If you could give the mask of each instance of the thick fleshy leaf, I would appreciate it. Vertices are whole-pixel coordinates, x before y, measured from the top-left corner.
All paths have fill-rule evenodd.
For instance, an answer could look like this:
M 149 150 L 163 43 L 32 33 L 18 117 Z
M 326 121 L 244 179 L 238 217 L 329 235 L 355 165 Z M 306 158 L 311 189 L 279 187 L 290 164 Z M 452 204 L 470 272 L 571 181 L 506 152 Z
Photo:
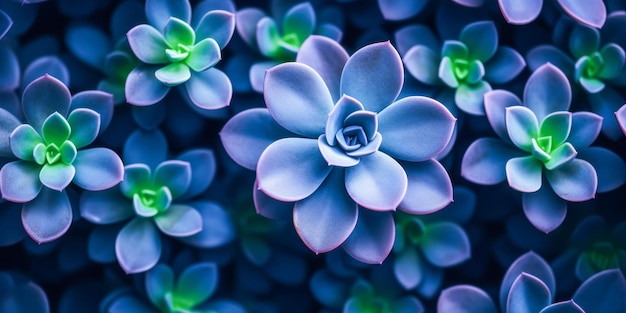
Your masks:
M 180 63 L 173 63 L 159 69 L 155 73 L 156 77 L 160 82 L 169 87 L 177 86 L 189 80 L 191 76 L 191 72 L 189 68 L 186 64 Z
M 158 30 L 151 26 L 146 24 L 142 24 L 134 27 L 128 31 L 127 36 L 128 42 L 135 56 L 144 63 L 153 64 L 161 64 L 169 62 L 166 52 L 168 46 L 162 34 Z
M 142 272 L 146 271 L 153 267 L 159 260 L 161 253 L 161 238 L 151 218 L 146 218 L 138 217 L 127 224 L 119 233 L 116 239 L 115 245 L 115 249 L 119 264 L 126 273 L 130 274 Z
M 293 6 L 287 11 L 282 22 L 282 29 L 283 35 L 288 35 L 292 34 L 296 35 L 298 40 L 303 40 L 313 33 L 317 24 L 315 11 L 310 2 L 303 2 Z M 299 46 L 301 42 L 295 43 Z
M 320 75 L 307 65 L 296 63 L 286 63 L 274 67 L 267 72 L 264 87 L 264 96 L 267 107 L 275 120 L 286 129 L 303 136 L 316 138 L 324 132 L 327 118 L 333 107 L 333 101 L 329 91 Z
M 626 181 L 626 166 L 624 162 L 614 151 L 601 147 L 590 147 L 580 151 L 578 157 L 590 163 L 594 168 L 598 177 L 598 183 L 597 192 L 605 192 L 613 190 L 621 186 Z
M 213 180 L 214 177 L 217 170 L 217 166 L 215 158 L 215 155 L 212 150 L 199 148 L 188 150 L 176 158 L 189 163 L 191 168 L 191 181 L 187 190 L 181 197 L 189 198 L 197 195 L 206 190 Z
M 181 297 L 191 308 L 209 299 L 216 289 L 217 288 L 219 271 L 216 265 L 212 263 L 201 262 L 187 267 L 179 276 L 174 292 L 177 297 Z
M 285 138 L 277 141 L 268 146 L 261 155 L 258 162 L 257 171 L 257 177 L 260 189 L 270 196 L 278 200 L 291 202 L 301 200 L 307 197 L 317 190 L 333 168 L 327 165 L 327 163 L 319 151 L 318 145 L 316 139 L 295 138 Z
M 399 100 L 382 110 L 378 115 L 379 131 L 383 135 L 383 140 L 380 149 L 396 158 L 413 162 L 422 161 L 432 158 L 442 151 L 450 140 L 454 128 L 455 120 L 454 116 L 439 102 L 430 98 L 419 96 L 411 96 Z
M 424 46 L 433 51 L 437 51 L 440 49 L 441 45 L 440 41 L 430 28 L 424 25 L 414 24 L 399 28 L 394 34 L 394 43 L 399 52 L 403 56 L 405 56 L 409 49 L 415 46 L 420 45 Z
M 71 96 L 67 87 L 59 80 L 47 74 L 36 79 L 25 88 L 22 97 L 22 104 L 27 122 L 37 130 L 41 130 L 42 125 L 46 118 L 56 112 L 63 116 L 67 116 L 70 106 Z
M 72 98 L 70 109 L 73 111 L 77 109 L 89 109 L 99 114 L 99 128 L 98 133 L 102 133 L 109 125 L 113 117 L 114 106 L 113 97 L 111 94 L 97 90 L 87 90 L 75 94 Z M 72 123 L 70 123 L 71 127 Z
M 541 11 L 543 4 L 543 0 L 533 0 L 529 1 L 525 0 L 498 0 L 498 2 L 504 18 L 505 18 L 508 23 L 518 25 L 523 24 L 527 24 L 535 20 Z
M 153 131 L 137 130 L 128 136 L 123 148 L 123 159 L 125 164 L 142 163 L 153 169 L 157 167 L 162 162 L 166 160 L 168 149 L 168 144 L 166 139 L 162 132 L 158 130 Z
M 81 194 L 79 203 L 80 213 L 82 217 L 91 222 L 97 224 L 110 224 L 125 220 L 133 216 L 134 212 L 131 204 L 128 198 L 124 197 L 117 189 L 113 188 L 96 192 L 89 191 L 85 191 Z
M 11 157 L 16 156 L 23 159 L 23 157 L 14 154 L 12 145 L 13 139 L 11 139 L 12 133 L 19 127 L 27 127 L 25 126 L 20 126 L 20 121 L 10 112 L 3 108 L 0 108 L 0 120 L 4 121 L 0 125 L 0 157 Z M 34 143 L 35 135 L 39 136 L 35 130 L 29 124 L 30 130 L 26 130 L 29 134 L 29 138 L 27 141 Z M 29 154 L 30 149 L 26 149 L 26 150 L 23 156 L 28 156 L 32 157 L 32 150 Z M 17 148 L 21 148 L 23 144 L 20 144 L 15 147 Z
M 568 54 L 565 53 L 555 46 L 549 45 L 538 45 L 530 50 L 526 55 L 526 62 L 530 71 L 535 71 L 546 63 L 551 63 L 560 69 L 569 78 L 573 80 L 575 63 Z
M 404 75 L 402 61 L 398 53 L 389 41 L 368 45 L 358 50 L 348 59 L 342 73 L 340 88 L 340 94 L 345 94 L 353 97 L 360 101 L 364 106 L 366 110 L 378 112 L 391 104 L 399 94 L 403 85 Z M 378 83 L 372 85 L 374 81 Z
M 615 115 L 619 125 L 623 133 L 626 135 L 626 105 L 622 105 L 615 113 Z
M 473 286 L 467 285 L 457 285 L 443 290 L 440 295 L 437 301 L 437 312 L 479 313 L 496 313 L 497 311 L 495 305 L 488 294 L 483 290 Z
M 357 205 L 350 197 L 345 190 L 344 183 L 344 170 L 336 167 L 326 178 L 322 184 L 313 194 L 306 198 L 295 203 L 293 213 L 293 222 L 297 232 L 300 237 L 309 248 L 316 253 L 324 253 L 334 249 L 343 243 L 351 234 L 357 222 L 358 214 L 358 209 Z
M 480 138 L 472 143 L 467 149 L 463 157 L 461 167 L 461 175 L 466 179 L 475 183 L 486 185 L 493 185 L 504 181 L 506 177 L 505 166 L 508 160 L 521 154 L 518 149 L 500 140 L 491 138 Z
M 608 85 L 601 91 L 594 94 L 587 94 L 588 98 L 588 103 L 590 103 L 593 112 L 603 117 L 602 128 L 602 132 L 608 137 L 613 140 L 617 140 L 623 137 L 623 133 L 620 128 L 615 117 L 615 113 L 626 101 L 623 96 L 610 86 Z
M 542 184 L 542 163 L 532 156 L 527 156 L 523 157 L 519 157 L 511 159 L 506 163 L 506 171 L 507 181 L 510 187 L 521 192 L 528 193 L 534 192 L 540 189 Z
M 70 126 L 66 119 L 62 115 L 57 112 L 55 112 L 47 118 L 42 125 L 42 129 L 41 130 L 44 141 L 48 144 L 53 143 L 59 146 L 66 140 L 69 138 L 71 130 Z
M 515 106 L 513 107 L 507 107 L 505 115 L 507 132 L 512 142 L 519 148 L 525 151 L 530 152 L 532 149 L 532 139 L 538 138 L 539 134 L 539 126 L 538 119 L 533 111 L 526 107 L 520 106 Z
M 72 222 L 72 208 L 68 196 L 64 191 L 60 192 L 46 188 L 42 188 L 37 197 L 31 201 L 24 204 L 21 215 L 24 228 L 29 236 L 36 242 L 40 244 L 54 240 L 60 237 L 67 232 Z
M 186 237 L 197 233 L 202 230 L 202 217 L 199 212 L 192 207 L 186 205 L 176 204 L 172 204 L 166 211 L 154 216 L 154 220 L 159 229 L 164 233 L 170 236 L 179 237 Z
M 600 34 L 599 30 L 591 28 L 581 25 L 575 25 L 570 35 L 569 40 L 569 48 L 574 58 L 578 59 L 592 54 L 600 49 Z
M 569 162 L 551 171 L 546 171 L 546 176 L 554 192 L 560 197 L 565 200 L 574 202 L 585 201 L 594 198 L 597 190 L 598 182 L 597 174 L 594 168 L 589 162 L 579 159 L 574 159 Z
M 484 81 L 480 81 L 475 84 L 460 84 L 456 90 L 455 95 L 455 102 L 460 109 L 467 113 L 475 115 L 484 115 L 484 104 L 483 100 L 486 93 L 492 90 L 492 88 L 488 82 Z
M 215 68 L 210 68 L 200 72 L 192 72 L 191 77 L 184 85 L 186 94 L 194 105 L 201 109 L 210 110 L 214 110 L 226 107 L 230 104 L 232 97 L 232 85 L 230 80 L 227 75 L 220 70 Z
M 346 126 L 347 118 L 353 113 L 358 112 L 362 114 L 369 111 L 363 111 L 364 109 L 361 103 L 354 98 L 346 95 L 343 95 L 335 105 L 331 112 L 328 115 L 325 130 L 325 135 L 324 139 L 326 140 L 328 145 L 334 146 L 337 145 L 337 133 Z M 372 132 L 377 132 L 378 122 L 376 119 L 370 126 L 372 128 Z M 373 137 L 373 133 L 364 135 L 368 138 Z
M 398 162 L 388 155 L 382 152 L 377 152 L 360 158 L 360 163 L 352 167 L 346 168 L 345 179 L 345 186 L 348 193 L 353 200 L 360 205 L 371 210 L 382 211 L 388 211 L 395 210 L 405 196 L 407 190 L 408 182 L 407 174 Z
M 114 300 L 107 308 L 107 312 L 112 313 L 123 313 L 127 312 L 146 313 L 156 313 L 157 311 L 152 307 L 145 303 L 145 300 L 141 300 L 133 296 L 129 295 L 124 295 Z
M 526 63 L 522 55 L 512 48 L 506 47 L 499 47 L 491 59 L 484 64 L 485 68 L 485 79 L 491 83 L 502 84 L 509 82 L 519 74 L 526 67 Z
M 49 188 L 60 192 L 66 188 L 75 176 L 76 170 L 73 165 L 68 165 L 61 163 L 54 164 L 45 164 L 41 169 L 39 173 L 39 179 L 43 185 Z M 90 179 L 94 179 L 91 176 Z
M 469 259 L 471 254 L 469 239 L 464 230 L 457 224 L 450 222 L 440 222 L 427 225 L 421 241 L 421 247 L 425 257 L 431 263 L 440 267 L 447 267 L 456 265 Z
M 439 64 L 438 71 L 438 76 L 440 80 L 450 88 L 457 88 L 459 85 L 459 81 L 456 76 L 454 72 L 454 67 L 452 59 L 448 56 L 444 56 Z
M 524 213 L 532 225 L 544 233 L 548 233 L 560 226 L 565 219 L 567 212 L 567 203 L 556 195 L 555 195 L 550 186 L 545 185 L 535 193 L 526 193 L 522 195 L 522 204 Z
M 393 266 L 394 273 L 395 277 L 405 290 L 410 290 L 418 286 L 424 276 L 422 263 L 424 262 L 420 257 L 417 249 L 410 248 L 404 249 L 397 254 Z
M 569 301 L 564 301 L 552 304 L 546 307 L 539 312 L 541 313 L 585 313 L 585 312 L 577 303 L 572 300 L 567 300 Z
M 76 174 L 74 177 L 73 182 L 81 188 L 94 191 L 108 189 L 118 184 L 123 178 L 124 166 L 119 156 L 114 151 L 107 148 L 93 148 L 79 151 L 72 165 L 76 168 Z
M 267 195 L 258 189 L 258 183 L 256 180 L 253 189 L 253 200 L 256 212 L 260 215 L 271 219 L 282 220 L 289 220 L 293 218 L 292 212 L 294 204 L 290 202 L 285 202 L 279 201 Z
M 188 162 L 177 160 L 169 160 L 163 162 L 156 167 L 154 174 L 154 186 L 166 186 L 170 191 L 173 198 L 177 198 L 186 192 L 191 182 L 191 168 Z
M 407 174 L 408 180 L 407 190 L 406 194 L 398 208 L 403 211 L 412 214 L 426 214 L 435 212 L 447 206 L 452 200 L 453 190 L 450 178 L 445 168 L 437 160 L 427 160 L 423 162 L 414 163 L 402 162 L 401 164 Z
M 616 313 L 621 312 L 626 305 L 626 299 L 622 296 L 626 291 L 626 282 L 623 275 L 619 269 L 611 269 L 599 273 L 589 278 L 577 289 L 572 298 L 585 312 L 594 313 L 606 312 L 609 313 Z
M 570 106 L 572 96 L 570 86 L 566 76 L 555 66 L 550 63 L 543 65 L 531 74 L 524 89 L 524 105 L 534 112 L 538 120 L 542 120 L 550 113 L 558 111 L 567 111 Z
M 213 248 L 222 246 L 232 241 L 236 235 L 236 231 L 234 223 L 229 212 L 217 203 L 209 201 L 195 201 L 192 205 L 200 214 L 202 218 L 202 230 L 196 234 L 186 237 L 178 238 L 186 243 L 195 247 L 204 248 Z
M 338 146 L 333 146 L 329 145 L 328 140 L 326 135 L 321 135 L 318 140 L 319 149 L 322 155 L 328 164 L 328 166 L 347 167 L 356 166 L 359 162 L 359 158 L 348 155 L 345 151 Z
M 431 85 L 437 85 L 441 83 L 438 75 L 440 59 L 439 55 L 434 51 L 427 47 L 422 45 L 418 45 L 409 49 L 406 53 L 403 59 L 404 65 L 411 75 L 421 82 Z
M 359 208 L 359 217 L 354 230 L 342 246 L 347 253 L 355 259 L 361 262 L 369 264 L 382 264 L 392 249 L 395 236 L 395 226 L 391 212 L 377 212 L 362 208 Z
M 166 26 L 163 30 L 163 35 L 166 42 L 168 46 L 172 49 L 177 49 L 181 46 L 187 47 L 191 46 L 196 42 L 195 33 L 193 29 L 187 22 L 175 17 L 170 17 L 167 22 Z
M 141 66 L 134 69 L 129 73 L 125 83 L 125 92 L 126 100 L 129 104 L 144 106 L 151 105 L 160 101 L 166 96 L 170 89 L 171 88 L 164 84 L 156 77 L 155 73 L 159 68 L 155 66 Z
M 475 22 L 468 25 L 461 31 L 459 39 L 467 46 L 469 53 L 469 57 L 472 59 L 476 59 L 484 62 L 490 59 L 495 54 L 498 47 L 498 34 L 495 25 L 492 21 L 481 21 L 479 22 Z
M 191 6 L 189 1 L 179 0 L 147 0 L 145 4 L 145 12 L 148 22 L 158 30 L 163 30 L 166 26 L 168 21 L 172 16 L 188 23 L 191 17 Z
M 538 278 L 532 275 L 525 273 L 521 273 L 513 283 L 509 292 L 506 305 L 506 312 L 515 313 L 538 312 L 548 305 L 552 302 L 552 296 L 547 286 Z
M 408 2 L 399 0 L 378 0 L 378 5 L 383 16 L 385 20 L 396 21 L 407 19 L 421 12 L 428 3 L 428 0 L 420 0 L 412 1 Z
M 600 132 L 602 124 L 602 117 L 594 113 L 588 112 L 576 112 L 572 114 L 571 130 L 567 141 L 572 144 L 574 148 L 580 151 L 589 146 L 595 141 Z
M 235 30 L 235 15 L 230 12 L 222 10 L 212 10 L 203 15 L 195 29 L 197 41 L 201 41 L 208 38 L 212 38 L 218 45 L 220 49 L 223 49 L 229 42 Z
M 624 65 L 626 61 L 626 55 L 622 47 L 614 43 L 610 43 L 602 47 L 600 53 L 604 60 L 604 64 L 599 73 L 598 72 L 598 77 L 604 79 L 610 79 L 618 77 L 622 73 Z
M 14 156 L 20 159 L 28 161 L 34 161 L 34 151 L 35 147 L 39 144 L 43 144 L 42 138 L 32 126 L 28 124 L 21 124 L 15 128 L 10 134 L 9 138 L 11 151 Z
M 0 79 L 0 90 L 16 90 L 20 83 L 20 68 L 18 60 L 14 52 L 6 45 L 0 45 L 0 68 L 2 73 L 2 77 Z M 0 9 L 0 21 L 3 21 L 2 17 L 6 17 L 5 13 Z M 2 30 L 0 25 L 0 34 L 2 34 Z
M 570 143 L 567 142 L 554 149 L 550 152 L 550 160 L 544 163 L 546 170 L 553 170 L 564 164 L 565 164 L 576 157 L 578 153 L 575 149 Z
M 2 10 L 0 10 L 0 39 L 2 39 L 10 29 L 13 24 L 13 20 L 11 18 L 7 13 Z
M 517 258 L 509 267 L 502 281 L 499 296 L 502 312 L 506 312 L 507 300 L 510 293 L 510 290 L 516 279 L 523 273 L 534 276 L 536 278 L 547 286 L 549 295 L 554 295 L 556 290 L 556 284 L 553 272 L 549 264 L 540 256 L 534 252 L 530 251 Z
M 569 112 L 560 111 L 548 114 L 541 123 L 539 131 L 539 136 L 550 136 L 552 139 L 552 146 L 555 147 L 565 142 L 568 138 L 572 125 L 572 116 L 573 114 Z
M 235 28 L 240 36 L 249 46 L 257 48 L 256 35 L 257 27 L 259 20 L 260 20 L 267 15 L 259 9 L 255 8 L 244 8 L 237 11 L 235 17 L 236 26 Z
M 606 86 L 604 82 L 598 79 L 594 78 L 580 77 L 578 81 L 585 90 L 590 93 L 597 93 L 603 90 L 605 86 Z
M 192 49 L 191 53 L 185 62 L 191 69 L 197 72 L 203 71 L 213 66 L 218 63 L 221 59 L 221 53 L 220 48 L 218 44 L 214 39 L 210 38 L 206 38 L 195 45 Z
M 509 139 L 508 132 L 506 125 L 506 108 L 513 106 L 523 106 L 519 98 L 511 92 L 506 90 L 495 90 L 485 93 L 484 100 L 485 114 L 494 132 L 503 139 L 507 140 Z
M 71 51 L 78 59 L 95 68 L 101 67 L 104 63 L 105 57 L 112 49 L 112 45 L 110 40 L 107 35 L 99 28 L 93 26 L 83 25 L 76 25 L 69 28 L 65 35 L 65 43 Z M 87 40 L 90 44 L 84 44 Z
M 71 131 L 69 139 L 75 146 L 78 149 L 85 147 L 95 140 L 98 135 L 100 127 L 100 115 L 94 111 L 89 109 L 78 108 L 72 111 L 68 117 L 67 121 L 72 131 Z
M 343 68 L 349 57 L 348 52 L 337 42 L 324 36 L 310 35 L 303 43 L 296 57 L 296 62 L 306 64 L 315 70 L 322 78 L 331 94 L 334 101 L 338 101 L 341 96 L 340 91 L 340 87 L 341 75 Z
M 42 56 L 30 63 L 23 73 L 21 82 L 22 86 L 27 85 L 43 75 L 47 74 L 58 79 L 66 85 L 69 85 L 70 77 L 69 70 L 63 61 L 58 56 Z
M 171 268 L 163 264 L 158 264 L 145 274 L 145 286 L 147 295 L 149 299 L 154 305 L 158 307 L 164 303 L 164 299 L 167 293 L 174 291 L 174 274 Z
M 276 123 L 267 109 L 261 108 L 255 108 L 240 113 L 231 118 L 224 126 L 220 132 L 220 138 L 224 147 L 231 158 L 240 165 L 251 170 L 255 170 L 261 153 L 272 143 L 280 139 L 293 136 L 293 134 L 289 132 Z
M 281 63 L 274 60 L 264 61 L 256 62 L 249 66 L 249 71 L 248 73 L 250 85 L 251 85 L 253 90 L 259 93 L 263 93 L 264 84 L 266 72 L 273 67 Z
M 0 190 L 2 194 L 2 198 L 9 201 L 21 203 L 33 200 L 40 192 L 42 185 L 39 179 L 39 174 L 41 166 L 32 162 L 24 161 L 15 161 L 5 164 L 0 170 Z
M 266 57 L 281 60 L 287 60 L 292 59 L 296 52 L 297 47 L 290 47 L 292 50 L 286 49 L 288 47 L 281 47 L 280 43 L 281 43 L 280 33 L 275 20 L 270 17 L 263 17 L 258 22 L 256 28 L 256 40 L 260 53 Z
M 600 28 L 604 25 L 607 15 L 605 4 L 602 0 L 590 0 L 584 3 L 572 0 L 557 0 L 563 9 L 563 10 L 576 20 L 591 27 Z

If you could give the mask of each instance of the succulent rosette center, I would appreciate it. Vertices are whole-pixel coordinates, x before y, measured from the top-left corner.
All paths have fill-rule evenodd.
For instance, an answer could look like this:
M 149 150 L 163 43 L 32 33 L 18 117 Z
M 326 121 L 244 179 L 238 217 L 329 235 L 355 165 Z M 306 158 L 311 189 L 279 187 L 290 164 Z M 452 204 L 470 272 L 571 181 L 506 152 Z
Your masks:
M 359 163 L 359 158 L 377 152 L 382 142 L 382 136 L 378 131 L 378 125 L 377 114 L 373 112 L 365 110 L 362 104 L 357 100 L 348 96 L 343 96 L 337 103 L 329 115 L 325 131 L 318 139 L 318 144 L 324 158 L 330 165 L 345 167 L 353 166 Z
M 472 85 L 481 82 L 485 74 L 484 64 L 478 59 L 471 58 L 467 47 L 463 42 L 450 40 L 445 42 L 442 51 L 442 60 L 439 66 L 439 77 L 445 84 L 451 88 L 456 88 L 464 84 Z

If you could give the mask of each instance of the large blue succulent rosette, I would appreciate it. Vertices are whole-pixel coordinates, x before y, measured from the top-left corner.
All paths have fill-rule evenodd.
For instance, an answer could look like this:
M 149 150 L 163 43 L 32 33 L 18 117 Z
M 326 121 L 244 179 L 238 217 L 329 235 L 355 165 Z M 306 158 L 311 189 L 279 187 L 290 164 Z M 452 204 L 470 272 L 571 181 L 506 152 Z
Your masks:
M 442 104 L 430 98 L 418 96 L 396 99 L 403 85 L 403 66 L 399 55 L 389 42 L 376 43 L 361 48 L 351 56 L 336 42 L 325 37 L 311 36 L 302 46 L 295 61 L 281 64 L 268 71 L 265 78 L 264 95 L 267 108 L 253 109 L 239 113 L 226 124 L 220 134 L 226 151 L 237 163 L 256 172 L 258 192 L 276 200 L 293 203 L 293 222 L 299 236 L 310 249 L 317 253 L 327 252 L 341 246 L 354 258 L 365 263 L 381 263 L 393 247 L 395 232 L 393 213 L 397 208 L 411 214 L 426 214 L 445 207 L 452 200 L 452 188 L 447 172 L 434 157 L 444 149 L 451 137 L 455 119 Z M 267 201 L 256 201 L 257 211 L 263 215 L 275 213 Z
M 25 88 L 22 97 L 22 107 L 26 123 L 22 123 L 8 111 L 1 109 L 0 114 L 3 122 L 0 128 L 0 156 L 17 160 L 4 164 L 0 170 L 0 191 L 2 198 L 10 202 L 22 204 L 21 218 L 25 231 L 35 242 L 42 243 L 52 241 L 66 233 L 70 227 L 73 219 L 72 206 L 67 190 L 72 182 L 83 190 L 104 190 L 116 185 L 123 179 L 123 163 L 115 152 L 107 148 L 87 148 L 110 122 L 113 106 L 112 95 L 97 91 L 84 91 L 73 96 L 65 85 L 59 80 L 48 74 L 36 79 Z
M 164 98 L 172 87 L 179 87 L 182 96 L 190 105 L 206 110 L 214 110 L 228 106 L 232 97 L 232 85 L 227 75 L 214 66 L 221 60 L 221 51 L 229 42 L 234 32 L 235 24 L 234 14 L 224 10 L 211 10 L 201 15 L 193 14 L 189 0 L 147 0 L 145 6 L 145 12 L 149 24 L 140 24 L 129 30 L 127 34 L 128 41 L 134 54 L 143 64 L 135 68 L 129 73 L 125 83 L 125 95 L 128 103 L 140 106 L 147 106 L 158 102 Z
M 536 228 L 547 233 L 557 228 L 565 220 L 568 202 L 579 202 L 593 199 L 597 192 L 610 191 L 622 185 L 625 179 L 626 167 L 620 157 L 610 150 L 600 147 L 590 147 L 599 134 L 603 119 L 596 114 L 588 112 L 569 112 L 572 95 L 569 83 L 565 75 L 552 64 L 548 63 L 535 70 L 526 83 L 523 102 L 509 91 L 495 90 L 485 95 L 485 111 L 491 127 L 500 138 L 481 138 L 470 144 L 463 157 L 461 175 L 472 182 L 483 185 L 494 185 L 506 180 L 510 187 L 523 193 L 522 204 L 525 215 Z

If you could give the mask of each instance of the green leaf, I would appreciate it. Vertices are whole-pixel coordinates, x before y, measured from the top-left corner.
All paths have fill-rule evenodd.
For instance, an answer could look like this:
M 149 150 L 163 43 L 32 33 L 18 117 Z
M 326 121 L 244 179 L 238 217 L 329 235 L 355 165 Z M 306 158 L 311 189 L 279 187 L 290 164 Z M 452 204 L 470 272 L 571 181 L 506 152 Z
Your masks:
M 58 146 L 62 145 L 64 141 L 68 139 L 71 133 L 71 129 L 70 125 L 64 117 L 60 113 L 56 112 L 48 117 L 43 123 L 42 128 L 42 133 L 44 141 L 48 144 L 53 143 Z

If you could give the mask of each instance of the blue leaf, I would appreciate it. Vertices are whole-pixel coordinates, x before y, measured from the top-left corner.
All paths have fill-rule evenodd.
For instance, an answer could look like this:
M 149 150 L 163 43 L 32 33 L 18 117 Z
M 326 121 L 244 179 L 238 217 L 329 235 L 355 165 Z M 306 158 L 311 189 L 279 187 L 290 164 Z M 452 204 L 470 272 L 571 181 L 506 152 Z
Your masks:
M 52 241 L 60 237 L 68 231 L 72 222 L 72 208 L 66 191 L 60 192 L 46 188 L 42 188 L 37 197 L 31 201 L 24 204 L 22 211 L 22 222 L 27 233 L 34 241 L 40 244 Z
M 131 274 L 147 271 L 156 265 L 161 255 L 161 238 L 153 223 L 152 219 L 148 218 L 137 217 L 123 227 L 116 239 L 115 246 L 116 253 L 119 264 L 126 273 Z
M 117 185 L 123 178 L 124 166 L 119 156 L 114 151 L 107 148 L 93 148 L 84 150 L 78 152 L 73 164 L 76 169 L 76 174 L 73 179 L 74 183 L 84 189 L 93 191 L 107 189 Z
M 440 312 L 476 313 L 496 313 L 497 311 L 493 302 L 486 292 L 476 287 L 468 285 L 457 285 L 443 290 L 440 295 L 437 302 L 437 311 Z
M 622 296 L 626 293 L 626 282 L 622 273 L 617 269 L 611 269 L 599 273 L 589 278 L 578 288 L 574 294 L 573 299 L 585 312 L 592 313 L 621 313 L 626 306 L 626 298 Z
M 521 273 L 512 284 L 507 298 L 506 307 L 506 313 L 517 313 L 538 312 L 551 303 L 553 297 L 545 283 L 535 276 L 525 273 Z
M 382 264 L 389 254 L 393 246 L 395 235 L 395 226 L 391 212 L 378 212 L 362 208 L 359 208 L 359 218 L 354 230 L 342 246 L 347 253 L 355 259 L 361 262 L 369 264 Z

